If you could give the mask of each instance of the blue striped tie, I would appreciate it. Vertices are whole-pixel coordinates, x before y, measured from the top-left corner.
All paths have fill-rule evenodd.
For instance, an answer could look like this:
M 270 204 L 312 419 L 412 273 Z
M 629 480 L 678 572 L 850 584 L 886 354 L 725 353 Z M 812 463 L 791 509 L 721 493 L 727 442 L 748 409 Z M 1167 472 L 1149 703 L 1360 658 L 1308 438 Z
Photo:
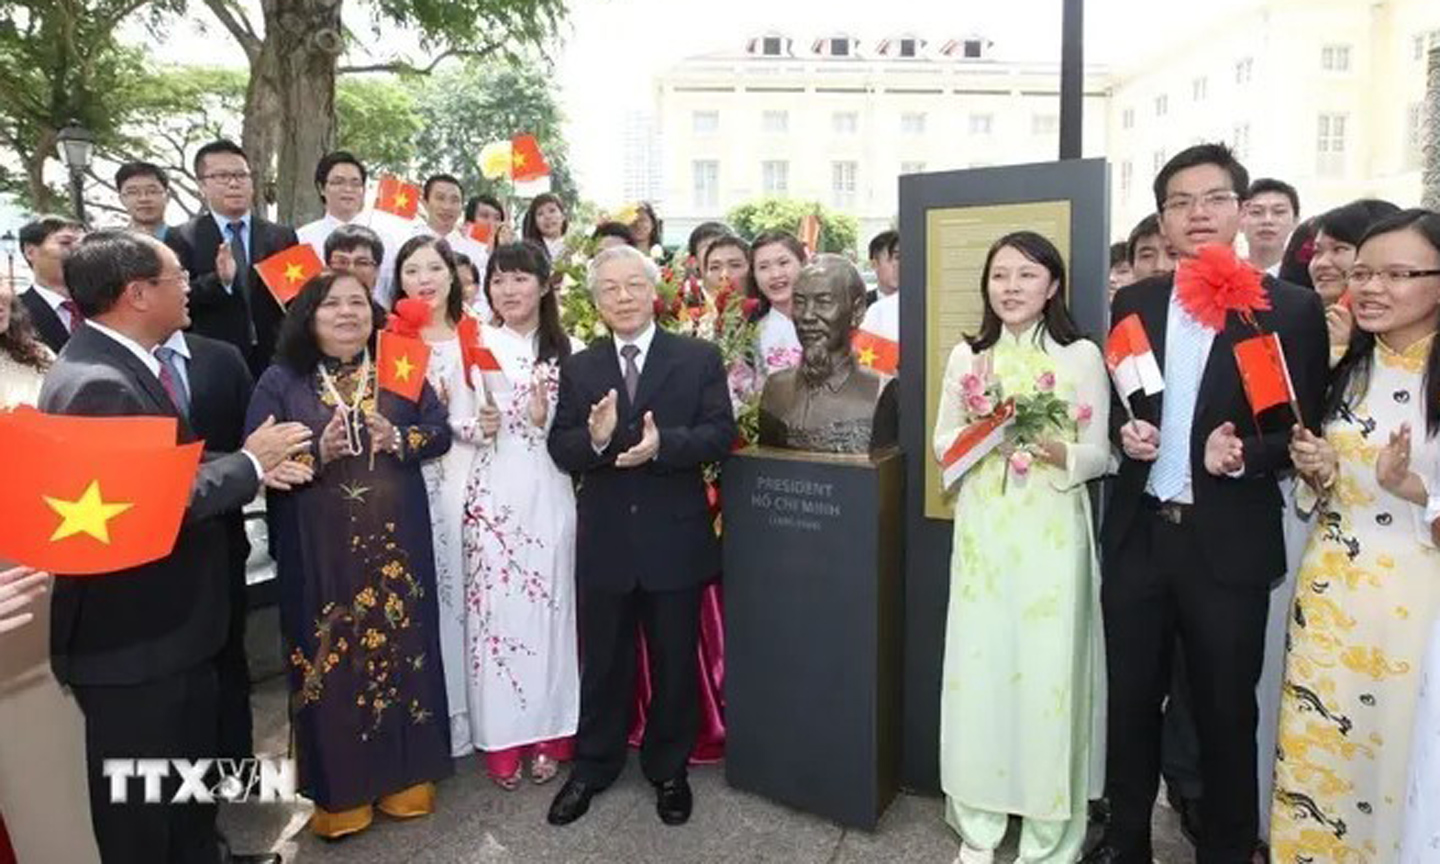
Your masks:
M 1166 337 L 1165 384 L 1161 423 L 1161 441 L 1158 455 L 1150 474 L 1150 484 L 1155 496 L 1162 501 L 1171 501 L 1184 491 L 1189 467 L 1191 434 L 1200 381 L 1203 373 L 1203 356 L 1206 343 L 1205 335 L 1200 325 L 1187 314 L 1181 312 L 1173 317 L 1173 323 L 1180 326 L 1171 327 Z

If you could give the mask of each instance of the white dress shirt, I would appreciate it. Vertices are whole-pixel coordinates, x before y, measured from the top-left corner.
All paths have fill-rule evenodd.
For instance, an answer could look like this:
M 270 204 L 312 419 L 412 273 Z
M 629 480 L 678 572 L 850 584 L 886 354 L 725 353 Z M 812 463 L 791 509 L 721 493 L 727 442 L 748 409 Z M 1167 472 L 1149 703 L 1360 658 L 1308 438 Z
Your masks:
M 639 373 L 643 374 L 644 365 L 649 353 L 650 347 L 656 332 L 656 327 L 653 320 L 633 339 L 627 340 L 623 339 L 617 335 L 614 338 L 621 374 L 623 381 L 626 365 L 625 358 L 621 355 L 621 350 L 624 345 L 634 345 L 640 350 L 635 359 L 635 364 Z
M 69 298 L 67 296 L 35 282 L 26 290 L 35 292 L 52 309 L 71 333 L 80 322 L 75 319 L 71 312 L 62 306 Z
M 1166 338 L 1167 358 L 1172 348 L 1178 349 L 1182 331 L 1190 316 L 1180 303 L 1177 291 L 1172 290 L 1167 311 Z M 1196 337 L 1202 341 L 1198 369 L 1198 379 L 1195 383 L 1197 409 L 1200 398 L 1200 389 L 1216 333 L 1206 327 L 1189 323 L 1196 331 Z M 1194 463 L 1187 454 L 1185 465 L 1183 490 L 1171 500 L 1177 503 L 1194 504 L 1192 468 Z M 1171 447 L 1182 447 L 1189 453 L 1191 446 L 1191 440 L 1177 441 L 1174 435 L 1167 438 L 1162 428 L 1161 433 L 1160 448 Z M 1155 496 L 1153 472 L 1144 490 L 1148 495 Z M 1164 375 L 1170 385 L 1171 371 L 1167 368 Z M 1243 468 L 1238 472 L 1229 476 L 1236 477 L 1243 475 Z M 1192 438 L 1195 431 L 1192 426 Z
M 333 231 L 340 226 L 348 223 L 341 220 L 327 211 L 321 218 L 308 223 L 298 228 L 296 232 L 299 243 L 310 245 L 322 263 L 327 263 L 324 248 L 325 242 Z
M 893 342 L 899 342 L 899 291 L 886 295 L 882 294 L 868 309 L 860 327 L 863 330 Z

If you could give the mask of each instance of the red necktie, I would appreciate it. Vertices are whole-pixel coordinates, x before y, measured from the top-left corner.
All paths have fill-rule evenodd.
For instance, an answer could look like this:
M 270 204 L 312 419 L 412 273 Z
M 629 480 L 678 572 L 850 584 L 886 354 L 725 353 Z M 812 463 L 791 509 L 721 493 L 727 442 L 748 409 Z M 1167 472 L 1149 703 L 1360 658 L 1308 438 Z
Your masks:
M 178 390 L 179 384 L 167 363 L 160 361 L 157 373 L 159 380 L 177 411 L 184 413 L 183 403 Z
M 78 305 L 71 299 L 66 298 L 60 304 L 60 308 L 66 311 L 69 318 L 69 330 L 72 334 L 84 320 L 84 316 L 79 309 Z

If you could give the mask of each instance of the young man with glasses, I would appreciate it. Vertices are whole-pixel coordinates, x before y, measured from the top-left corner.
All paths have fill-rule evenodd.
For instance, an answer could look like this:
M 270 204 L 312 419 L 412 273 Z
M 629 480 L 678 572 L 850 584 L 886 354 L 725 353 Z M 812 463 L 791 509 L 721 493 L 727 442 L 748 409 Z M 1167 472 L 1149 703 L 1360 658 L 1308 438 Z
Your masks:
M 298 243 L 294 229 L 272 223 L 253 210 L 256 183 L 245 152 L 232 141 L 218 140 L 201 147 L 193 163 L 206 204 L 206 211 L 168 232 L 164 242 L 176 251 L 182 266 L 191 273 L 190 308 L 193 332 L 232 343 L 239 349 L 256 378 L 267 368 L 274 353 L 276 334 L 285 311 L 266 288 L 252 265 Z
M 1277 275 L 1286 244 L 1298 221 L 1300 208 L 1297 190 L 1289 184 L 1273 178 L 1262 178 L 1254 181 L 1246 194 L 1242 212 L 1241 224 L 1247 243 L 1247 257 L 1252 266 L 1273 276 Z
M 1290 417 L 1257 421 L 1250 411 L 1233 351 L 1236 343 L 1259 332 L 1278 334 L 1305 422 L 1317 425 L 1328 365 L 1324 317 L 1316 294 L 1264 277 L 1263 299 L 1246 317 L 1232 311 L 1215 321 L 1205 312 L 1214 297 L 1181 295 L 1172 277 L 1150 279 L 1151 290 L 1122 289 L 1115 298 L 1112 319 L 1138 316 L 1164 372 L 1164 391 L 1156 396 L 1135 395 L 1128 406 L 1114 398 L 1112 438 L 1123 455 L 1104 521 L 1102 602 L 1109 672 L 1107 790 L 1111 811 L 1104 842 L 1085 857 L 1087 862 L 1151 863 L 1151 817 L 1160 775 L 1161 715 L 1175 650 L 1183 651 L 1199 740 L 1204 797 L 1197 860 L 1203 864 L 1234 864 L 1250 860 L 1258 837 L 1255 686 L 1261 673 L 1269 589 L 1287 569 L 1276 473 L 1289 466 Z M 1239 229 L 1241 196 L 1248 187 L 1248 173 L 1224 145 L 1204 143 L 1180 152 L 1163 168 L 1153 185 L 1162 233 L 1178 254 L 1181 277 L 1206 243 L 1230 247 Z
M 149 234 L 163 241 L 169 229 L 164 220 L 169 197 L 168 176 L 160 166 L 148 162 L 134 161 L 120 165 L 115 176 L 115 182 L 121 202 L 130 218 L 127 229 Z

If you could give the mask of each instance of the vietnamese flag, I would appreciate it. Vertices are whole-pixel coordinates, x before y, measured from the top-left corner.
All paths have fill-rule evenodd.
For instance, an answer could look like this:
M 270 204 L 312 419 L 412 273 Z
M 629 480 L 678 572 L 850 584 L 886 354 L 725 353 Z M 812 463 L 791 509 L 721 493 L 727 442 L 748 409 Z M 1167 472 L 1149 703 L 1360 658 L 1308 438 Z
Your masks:
M 517 183 L 535 181 L 550 175 L 550 168 L 541 151 L 534 135 L 522 134 L 513 137 L 511 141 L 511 179 Z
M 867 330 L 857 330 L 852 339 L 852 348 L 858 362 L 863 366 L 886 375 L 895 375 L 898 369 L 900 354 L 900 347 L 898 341 L 890 340 Z
M 172 418 L 97 418 L 49 415 L 27 410 L 0 414 L 0 461 L 6 480 L 0 487 L 0 511 L 6 515 L 0 533 L 0 557 L 65 576 L 105 574 L 128 569 L 163 558 L 172 551 L 188 502 L 203 448 L 202 442 L 176 446 L 176 421 Z
M 390 331 L 382 331 L 379 335 L 377 345 L 377 382 L 380 388 L 396 394 L 412 402 L 418 403 L 424 384 L 431 349 L 423 340 L 398 334 Z
M 406 220 L 414 219 L 417 215 L 421 193 L 420 187 L 406 182 L 395 176 L 386 174 L 380 178 L 375 206 L 376 210 L 392 214 Z
M 809 254 L 813 255 L 817 253 L 821 229 L 821 223 L 818 215 L 811 213 L 802 218 L 799 227 L 799 238 Z
M 476 221 L 467 223 L 466 230 L 466 236 L 482 244 L 489 244 L 494 236 L 495 228 L 495 224 L 485 221 Z
M 1303 423 L 1291 378 L 1278 335 L 1272 333 L 1254 337 L 1235 343 L 1233 349 L 1246 395 L 1256 418 L 1265 411 L 1278 405 L 1289 404 L 1297 421 Z
M 300 243 L 265 259 L 255 265 L 256 271 L 281 307 L 286 307 L 308 281 L 325 268 L 313 248 L 307 243 Z

